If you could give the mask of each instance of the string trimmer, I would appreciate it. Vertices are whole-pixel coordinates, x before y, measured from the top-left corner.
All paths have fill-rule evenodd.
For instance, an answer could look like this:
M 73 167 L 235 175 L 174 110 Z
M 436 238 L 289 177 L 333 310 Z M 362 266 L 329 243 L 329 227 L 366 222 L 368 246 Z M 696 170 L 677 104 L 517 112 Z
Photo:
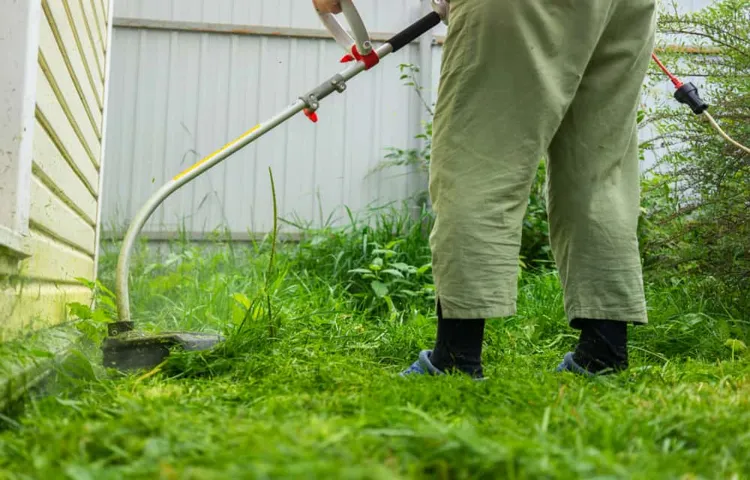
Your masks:
M 300 112 L 304 113 L 311 121 L 316 122 L 319 103 L 334 92 L 343 93 L 346 88 L 346 82 L 363 72 L 372 69 L 385 57 L 398 51 L 442 22 L 448 24 L 449 8 L 446 0 L 432 0 L 433 11 L 387 41 L 380 47 L 374 49 L 366 28 L 351 0 L 341 0 L 342 11 L 354 35 L 350 36 L 332 14 L 320 14 L 320 20 L 347 54 L 341 61 L 352 63 L 348 67 L 297 99 L 293 104 L 265 122 L 257 125 L 239 137 L 180 173 L 156 192 L 136 214 L 125 236 L 117 267 L 116 280 L 117 303 L 119 320 L 109 325 L 108 337 L 103 344 L 104 362 L 106 366 L 127 370 L 153 367 L 162 362 L 174 347 L 190 351 L 211 349 L 224 339 L 219 335 L 190 332 L 170 332 L 157 335 L 151 335 L 136 331 L 130 314 L 128 284 L 130 259 L 136 238 L 151 215 L 162 202 L 178 189 Z M 718 125 L 708 112 L 708 105 L 700 98 L 696 87 L 690 83 L 683 84 L 667 70 L 654 54 L 653 59 L 670 79 L 676 88 L 675 97 L 678 102 L 688 105 L 696 115 L 704 115 L 724 139 L 744 151 L 750 152 L 746 147 L 731 139 Z
M 300 97 L 285 109 L 265 122 L 257 125 L 239 137 L 177 175 L 157 191 L 153 195 L 136 214 L 124 238 L 116 273 L 116 285 L 118 321 L 108 325 L 108 335 L 102 347 L 105 366 L 128 370 L 154 367 L 163 361 L 174 347 L 189 351 L 210 349 L 225 340 L 219 335 L 190 332 L 170 332 L 154 335 L 137 331 L 131 317 L 128 286 L 130 261 L 136 238 L 149 218 L 162 202 L 180 188 L 297 114 L 303 112 L 312 122 L 317 122 L 317 111 L 322 100 L 334 93 L 343 93 L 346 88 L 346 82 L 363 72 L 372 69 L 385 57 L 398 51 L 444 21 L 447 25 L 449 9 L 445 0 L 432 0 L 432 11 L 378 47 L 374 47 L 364 23 L 351 0 L 341 0 L 342 12 L 352 31 L 354 38 L 343 28 L 334 15 L 326 13 L 319 14 L 321 21 L 336 41 L 347 53 L 341 62 L 351 64 L 342 71 Z

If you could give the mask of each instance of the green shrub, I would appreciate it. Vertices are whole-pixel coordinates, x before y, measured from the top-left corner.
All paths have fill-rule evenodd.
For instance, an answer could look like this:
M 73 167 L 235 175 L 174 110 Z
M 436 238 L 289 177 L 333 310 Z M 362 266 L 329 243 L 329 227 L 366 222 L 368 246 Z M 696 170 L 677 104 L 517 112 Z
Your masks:
M 340 228 L 325 228 L 308 232 L 294 250 L 293 259 L 298 269 L 306 275 L 314 277 L 331 285 L 341 285 L 352 295 L 358 309 L 367 310 L 376 315 L 388 314 L 393 317 L 404 311 L 405 306 L 414 304 L 429 309 L 434 302 L 433 283 L 431 272 L 431 255 L 428 239 L 432 223 L 432 216 L 425 210 L 417 218 L 409 213 L 408 208 L 399 209 L 392 207 L 368 211 L 363 218 L 355 218 L 350 211 L 349 224 Z
M 644 124 L 657 126 L 658 139 L 647 146 L 667 152 L 659 155 L 654 171 L 644 182 L 644 212 L 641 233 L 644 262 L 650 274 L 664 277 L 694 275 L 719 279 L 728 293 L 734 295 L 738 301 L 746 301 L 750 277 L 750 156 L 722 139 L 703 116 L 695 116 L 684 106 L 672 101 L 669 107 L 659 107 L 648 113 Z M 750 144 L 750 3 L 746 0 L 723 0 L 697 13 L 683 14 L 668 12 L 662 14 L 659 24 L 661 34 L 683 34 L 691 44 L 714 49 L 705 55 L 694 55 L 689 49 L 661 54 L 662 61 L 679 76 L 696 75 L 705 78 L 700 94 L 711 106 L 709 111 L 726 132 L 742 144 Z

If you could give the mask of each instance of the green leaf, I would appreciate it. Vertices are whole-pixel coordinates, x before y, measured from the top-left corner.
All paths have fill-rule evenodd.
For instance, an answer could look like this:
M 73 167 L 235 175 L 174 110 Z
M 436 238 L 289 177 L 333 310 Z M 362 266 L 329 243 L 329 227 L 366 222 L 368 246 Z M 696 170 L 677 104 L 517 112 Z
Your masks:
M 724 345 L 732 349 L 733 352 L 742 352 L 746 350 L 747 348 L 746 344 L 742 341 L 738 339 L 728 339 L 725 343 Z
M 380 271 L 382 268 L 383 262 L 382 258 L 375 258 L 369 266 L 370 270 L 375 271 Z
M 100 300 L 101 304 L 106 306 L 114 310 L 117 308 L 114 302 L 111 298 L 107 297 L 102 297 L 98 300 Z
M 92 320 L 97 323 L 110 323 L 112 320 L 107 314 L 105 311 L 98 309 L 94 311 L 92 316 Z
M 389 294 L 388 288 L 385 284 L 379 281 L 375 280 L 376 281 L 371 282 L 371 286 L 377 297 L 382 298 Z
M 51 352 L 46 350 L 36 349 L 32 349 L 28 352 L 32 355 L 36 357 L 49 358 L 54 358 L 54 354 Z
M 425 273 L 432 268 L 432 267 L 431 263 L 423 266 L 418 269 L 417 272 L 418 275 L 421 275 Z
M 399 270 L 404 271 L 416 270 L 411 266 L 407 264 L 399 262 L 396 263 L 392 263 L 391 266 L 392 267 Z
M 236 301 L 246 309 L 250 309 L 251 303 L 249 299 L 245 294 L 239 292 L 232 295 L 235 301 Z
M 354 273 L 367 274 L 371 274 L 371 271 L 367 269 L 357 268 L 358 269 L 353 269 L 348 271 L 348 273 Z
M 385 249 L 389 250 L 393 250 L 394 247 L 398 245 L 403 243 L 405 241 L 402 239 L 398 239 L 392 241 L 387 244 L 386 243 Z
M 383 273 L 386 273 L 400 278 L 404 278 L 404 276 L 400 271 L 391 268 L 383 270 Z
M 643 110 L 639 110 L 637 114 L 637 124 L 643 123 L 642 122 L 644 118 L 645 118 L 646 114 Z
M 110 290 L 100 282 L 97 283 L 97 284 L 102 293 L 103 293 L 107 296 L 112 299 L 116 299 L 116 295 Z
M 87 320 L 92 318 L 92 313 L 91 309 L 87 306 L 77 302 L 72 302 L 68 304 L 70 311 L 71 315 L 83 320 Z
M 240 304 L 233 304 L 232 309 L 232 321 L 234 325 L 240 325 L 244 319 L 247 314 L 248 310 L 247 308 L 243 308 Z
M 91 281 L 86 278 L 82 277 L 74 277 L 74 280 L 89 288 L 93 289 L 94 287 L 94 282 Z

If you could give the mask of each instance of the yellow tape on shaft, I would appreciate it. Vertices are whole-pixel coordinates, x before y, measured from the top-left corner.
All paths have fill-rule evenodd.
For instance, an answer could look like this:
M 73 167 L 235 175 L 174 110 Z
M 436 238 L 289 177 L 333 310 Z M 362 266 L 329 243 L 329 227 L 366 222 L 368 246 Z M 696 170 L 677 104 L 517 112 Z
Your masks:
M 222 153 L 228 149 L 240 140 L 246 137 L 251 134 L 255 131 L 260 128 L 261 124 L 258 124 L 233 141 L 225 145 L 224 146 L 208 156 L 202 159 L 193 165 L 177 175 L 173 179 L 175 182 L 188 174 L 198 168 L 212 158 Z

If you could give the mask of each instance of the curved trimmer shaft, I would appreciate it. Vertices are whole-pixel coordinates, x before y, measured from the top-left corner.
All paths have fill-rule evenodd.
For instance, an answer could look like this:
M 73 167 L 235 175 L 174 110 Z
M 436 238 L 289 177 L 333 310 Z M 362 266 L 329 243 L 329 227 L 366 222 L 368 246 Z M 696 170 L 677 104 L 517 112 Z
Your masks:
M 334 92 L 343 92 L 346 87 L 346 82 L 360 73 L 373 67 L 384 57 L 399 50 L 439 24 L 442 19 L 437 9 L 407 28 L 368 55 L 362 56 L 356 49 L 348 48 L 347 52 L 355 51 L 356 62 L 303 96 L 280 113 L 263 123 L 257 125 L 239 137 L 176 176 L 156 192 L 135 215 L 125 236 L 118 262 L 116 276 L 116 286 L 119 327 L 114 330 L 121 332 L 132 329 L 129 295 L 129 268 L 132 251 L 137 237 L 144 225 L 160 204 L 181 187 L 207 171 L 241 149 L 300 112 L 304 112 L 315 122 L 314 112 L 318 109 L 319 102 Z M 362 43 L 359 38 L 356 43 Z

